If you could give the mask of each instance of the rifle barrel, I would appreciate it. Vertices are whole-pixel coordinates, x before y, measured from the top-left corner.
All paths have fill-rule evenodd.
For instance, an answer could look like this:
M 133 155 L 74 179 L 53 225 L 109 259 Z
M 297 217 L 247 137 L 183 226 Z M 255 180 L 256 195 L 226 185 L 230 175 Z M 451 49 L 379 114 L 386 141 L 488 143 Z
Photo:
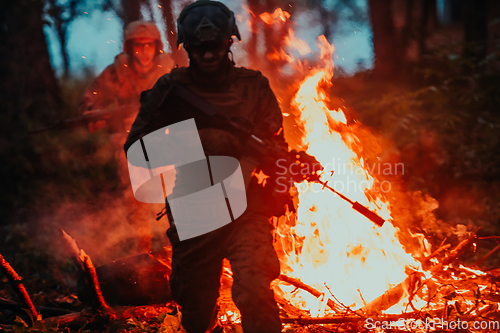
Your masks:
M 343 199 L 351 204 L 353 209 L 357 211 L 361 214 L 366 217 L 380 227 L 382 227 L 385 222 L 385 219 L 384 219 L 374 212 L 373 212 L 366 207 L 362 205 L 358 202 L 354 202 L 327 184 L 327 182 L 323 182 L 319 180 L 316 181 L 324 186 L 322 187 L 326 188 L 340 196 Z

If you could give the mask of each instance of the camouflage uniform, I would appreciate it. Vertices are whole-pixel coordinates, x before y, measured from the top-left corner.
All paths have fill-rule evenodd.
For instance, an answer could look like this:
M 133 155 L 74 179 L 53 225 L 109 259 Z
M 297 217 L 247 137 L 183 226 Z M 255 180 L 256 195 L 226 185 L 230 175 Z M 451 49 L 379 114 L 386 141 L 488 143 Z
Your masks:
M 152 88 L 155 83 L 161 76 L 170 71 L 174 64 L 172 58 L 162 50 L 163 46 L 160 33 L 154 23 L 143 21 L 134 21 L 127 26 L 124 32 L 124 42 L 123 51 L 115 57 L 114 62 L 106 68 L 93 82 L 87 89 L 80 104 L 80 113 L 96 110 L 117 110 L 116 115 L 106 121 L 106 125 L 111 133 L 110 142 L 116 149 L 115 158 L 117 162 L 117 173 L 123 192 L 121 196 L 126 207 L 127 221 L 134 229 L 126 243 L 132 253 L 150 251 L 152 247 L 158 249 L 163 242 L 155 230 L 155 226 L 144 223 L 145 219 L 154 221 L 155 213 L 150 205 L 138 202 L 133 196 L 131 188 L 126 157 L 123 153 L 122 148 L 130 128 L 140 107 L 140 96 L 141 92 Z M 130 43 L 134 40 L 142 38 L 155 39 L 156 43 L 156 54 L 153 60 L 153 67 L 147 73 L 138 73 L 134 68 L 132 52 Z M 95 129 L 97 124 L 89 124 L 89 130 Z
M 242 314 L 242 325 L 245 333 L 276 333 L 282 331 L 277 308 L 270 285 L 271 281 L 278 277 L 280 271 L 279 262 L 272 243 L 272 227 L 268 219 L 272 213 L 266 198 L 266 190 L 252 177 L 247 187 L 247 209 L 241 217 L 223 227 L 209 233 L 180 242 L 174 224 L 167 232 L 173 247 L 172 270 L 170 281 L 173 298 L 182 307 L 182 323 L 187 332 L 192 333 L 205 332 L 213 315 L 219 290 L 222 262 L 225 257 L 230 261 L 234 280 L 232 291 L 233 299 Z M 168 114 L 182 112 L 184 106 L 180 105 L 162 110 L 157 109 L 173 81 L 182 85 L 199 95 L 212 104 L 222 113 L 235 116 L 246 121 L 249 127 L 255 129 L 255 135 L 262 137 L 275 137 L 278 144 L 286 144 L 281 135 L 276 135 L 282 125 L 282 116 L 275 96 L 269 86 L 268 80 L 259 72 L 243 68 L 237 68 L 230 62 L 227 74 L 217 82 L 198 76 L 189 68 L 178 68 L 158 80 L 153 89 L 141 95 L 141 109 L 133 125 L 125 146 L 125 151 L 133 143 L 143 136 L 170 123 Z M 224 155 L 244 159 L 240 142 L 232 135 L 220 129 L 206 128 L 197 121 L 200 136 L 206 155 Z

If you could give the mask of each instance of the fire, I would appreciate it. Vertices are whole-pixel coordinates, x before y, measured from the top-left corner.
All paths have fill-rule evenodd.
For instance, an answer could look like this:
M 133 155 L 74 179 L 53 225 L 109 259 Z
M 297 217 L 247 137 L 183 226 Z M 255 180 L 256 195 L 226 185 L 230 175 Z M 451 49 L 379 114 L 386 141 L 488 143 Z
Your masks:
M 345 314 L 357 312 L 368 316 L 375 313 L 397 313 L 447 309 L 448 303 L 435 296 L 461 295 L 470 315 L 485 313 L 499 307 L 496 302 L 480 305 L 475 295 L 486 291 L 486 286 L 477 285 L 477 291 L 456 287 L 448 293 L 442 288 L 462 279 L 465 274 L 469 279 L 484 277 L 484 272 L 461 266 L 456 268 L 440 263 L 436 256 L 431 255 L 431 244 L 423 234 L 407 232 L 420 247 L 411 254 L 400 242 L 397 236 L 400 231 L 392 223 L 391 207 L 387 198 L 392 194 L 390 183 L 386 187 L 374 174 L 374 165 L 370 168 L 365 161 L 373 156 L 363 156 L 363 141 L 377 142 L 377 138 L 360 123 L 349 118 L 341 109 L 329 109 L 329 98 L 334 66 L 332 56 L 335 49 L 322 35 L 317 40 L 320 61 L 311 66 L 307 59 L 295 59 L 294 54 L 306 55 L 312 52 L 311 46 L 296 36 L 292 28 L 283 31 L 282 45 L 269 46 L 264 58 L 275 65 L 270 72 L 284 75 L 277 79 L 270 75 L 265 75 L 279 87 L 273 87 L 285 117 L 294 116 L 297 125 L 303 133 L 299 143 L 294 144 L 316 158 L 324 168 L 320 179 L 353 201 L 358 202 L 387 221 L 381 228 L 353 209 L 352 205 L 318 183 L 296 183 L 297 213 L 274 218 L 275 229 L 275 247 L 281 262 L 282 277 L 272 283 L 277 300 L 283 300 L 313 317 L 341 312 Z M 263 13 L 258 17 L 266 24 L 281 28 L 291 15 L 278 8 L 274 13 Z M 240 322 L 238 310 L 222 301 L 220 322 Z M 426 258 L 428 265 L 435 264 L 432 270 L 424 270 L 416 259 Z M 315 290 L 312 294 L 292 284 L 293 279 Z M 267 180 L 265 175 L 255 174 L 263 184 Z M 280 80 L 288 83 L 279 89 Z M 442 245 L 438 252 L 450 248 Z M 283 74 L 292 68 L 294 74 Z M 438 271 L 447 276 L 438 278 Z M 225 273 L 229 274 L 231 270 L 225 267 Z
M 302 56 L 303 56 L 312 52 L 311 48 L 310 47 L 307 43 L 307 42 L 302 39 L 296 37 L 294 32 L 293 29 L 289 28 L 288 33 L 289 34 L 285 37 L 284 44 L 287 46 L 297 50 L 300 54 Z
M 282 20 L 280 21 L 285 22 L 290 18 L 290 14 L 288 12 L 284 11 L 280 8 L 277 8 L 272 14 L 268 13 L 264 13 L 260 15 L 259 16 L 262 21 L 267 24 L 270 25 L 276 20 Z
M 326 298 L 334 296 L 342 303 L 356 309 L 372 301 L 390 288 L 404 281 L 407 277 L 405 266 L 418 270 L 420 265 L 406 252 L 396 237 L 397 230 L 388 222 L 381 229 L 352 209 L 351 205 L 329 191 L 323 190 L 321 184 L 303 182 L 297 185 L 299 200 L 296 225 L 292 226 L 280 222 L 278 233 L 283 251 L 282 268 L 287 275 L 297 277 L 305 283 L 323 292 Z M 324 88 L 329 86 L 333 72 L 332 53 L 334 49 L 322 35 L 318 40 L 322 58 L 325 62 L 324 67 L 315 70 L 299 84 L 299 88 L 292 103 L 305 132 L 301 142 L 307 149 L 307 153 L 316 157 L 325 168 L 322 181 L 327 181 L 338 191 L 368 207 L 386 219 L 390 219 L 390 208 L 382 193 L 377 193 L 374 189 L 375 180 L 364 166 L 362 157 L 355 154 L 352 148 L 356 143 L 357 139 L 344 114 L 340 109 L 335 111 L 328 108 Z M 324 313 L 324 304 L 319 300 L 304 292 L 291 293 L 294 288 L 280 283 L 280 287 L 295 306 L 319 315 Z

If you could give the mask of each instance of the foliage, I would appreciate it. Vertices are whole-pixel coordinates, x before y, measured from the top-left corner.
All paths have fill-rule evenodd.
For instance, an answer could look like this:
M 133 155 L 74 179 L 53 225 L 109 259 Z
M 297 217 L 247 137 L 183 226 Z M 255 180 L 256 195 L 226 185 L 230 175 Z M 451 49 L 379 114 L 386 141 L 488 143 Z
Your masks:
M 482 226 L 487 234 L 500 234 L 500 193 L 500 158 L 498 154 L 500 147 L 500 114 L 497 109 L 500 104 L 500 88 L 499 53 L 493 53 L 479 64 L 442 48 L 428 55 L 423 62 L 415 66 L 410 80 L 382 82 L 374 80 L 370 72 L 359 73 L 354 77 L 334 80 L 333 94 L 342 98 L 359 113 L 357 117 L 365 124 L 373 127 L 396 146 L 398 158 L 404 165 L 404 179 L 406 191 L 419 191 L 437 200 L 439 207 L 435 212 L 438 218 L 454 226 L 462 224 L 471 232 Z

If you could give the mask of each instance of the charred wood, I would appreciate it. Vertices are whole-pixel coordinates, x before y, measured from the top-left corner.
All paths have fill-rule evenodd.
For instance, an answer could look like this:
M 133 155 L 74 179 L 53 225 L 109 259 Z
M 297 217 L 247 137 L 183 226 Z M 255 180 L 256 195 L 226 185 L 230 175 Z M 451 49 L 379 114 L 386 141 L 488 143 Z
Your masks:
M 83 249 L 79 249 L 74 239 L 70 236 L 61 228 L 63 239 L 67 249 L 77 267 L 84 279 L 91 293 L 90 297 L 94 305 L 98 309 L 113 315 L 113 310 L 107 305 L 102 295 L 95 267 L 90 258 Z

